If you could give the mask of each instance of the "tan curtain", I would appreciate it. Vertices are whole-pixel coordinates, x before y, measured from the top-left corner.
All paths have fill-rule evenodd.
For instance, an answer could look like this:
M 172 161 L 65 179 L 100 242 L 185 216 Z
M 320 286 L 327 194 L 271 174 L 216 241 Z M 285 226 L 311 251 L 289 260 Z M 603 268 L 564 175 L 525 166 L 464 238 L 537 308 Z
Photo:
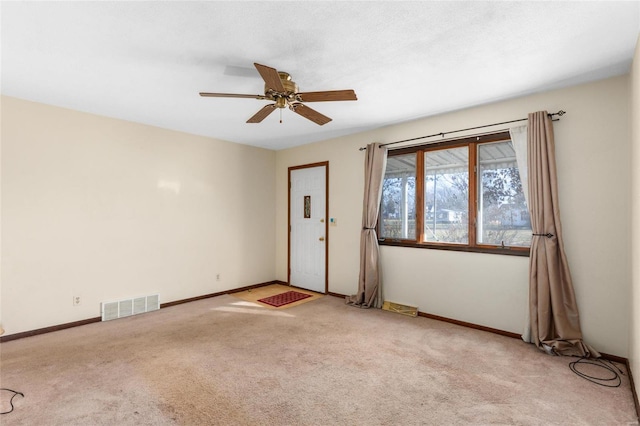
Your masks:
M 362 225 L 360 244 L 360 266 L 358 290 L 357 295 L 347 296 L 346 303 L 365 308 L 382 306 L 382 287 L 380 277 L 379 254 L 378 237 L 375 229 L 378 218 L 382 188 L 382 184 L 386 168 L 387 150 L 378 143 L 373 143 L 366 146 L 364 191 Z
M 546 111 L 528 114 L 528 162 L 529 184 L 529 205 L 533 235 L 530 252 L 530 297 L 531 341 L 540 348 L 550 353 L 562 355 L 593 356 L 598 358 L 599 354 L 583 342 L 577 305 L 570 272 L 563 243 L 557 189 L 557 180 L 553 129 L 551 120 Z

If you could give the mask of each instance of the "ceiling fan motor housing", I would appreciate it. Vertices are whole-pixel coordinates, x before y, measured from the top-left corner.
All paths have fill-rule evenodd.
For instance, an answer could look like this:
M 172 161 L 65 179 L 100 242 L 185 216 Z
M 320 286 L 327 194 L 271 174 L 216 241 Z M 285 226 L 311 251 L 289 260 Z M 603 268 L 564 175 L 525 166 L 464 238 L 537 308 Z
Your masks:
M 295 82 L 291 80 L 291 75 L 285 72 L 279 71 L 278 72 L 279 77 L 284 88 L 284 92 L 277 92 L 272 89 L 265 84 L 265 95 L 268 99 L 275 100 L 277 108 L 286 108 L 289 102 L 296 101 L 295 94 L 299 91 L 298 86 Z

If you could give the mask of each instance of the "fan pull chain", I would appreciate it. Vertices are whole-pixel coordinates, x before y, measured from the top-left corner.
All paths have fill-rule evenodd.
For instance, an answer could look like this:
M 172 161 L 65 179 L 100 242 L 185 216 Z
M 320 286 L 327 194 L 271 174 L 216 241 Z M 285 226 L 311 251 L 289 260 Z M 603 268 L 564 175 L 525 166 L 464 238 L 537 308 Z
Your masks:
M 279 122 L 280 122 L 281 125 L 282 123 L 282 108 L 279 108 L 280 118 Z

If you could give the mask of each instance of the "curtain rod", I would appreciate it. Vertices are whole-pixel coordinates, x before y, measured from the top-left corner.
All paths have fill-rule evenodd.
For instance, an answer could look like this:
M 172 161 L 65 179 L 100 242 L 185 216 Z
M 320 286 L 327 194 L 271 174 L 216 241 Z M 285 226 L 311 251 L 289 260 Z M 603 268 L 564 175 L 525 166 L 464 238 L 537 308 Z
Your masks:
M 528 120 L 528 118 L 519 119 L 513 120 L 490 124 L 473 127 L 445 132 L 436 133 L 431 135 L 422 136 L 393 142 L 382 144 L 381 143 L 380 147 L 390 145 L 422 139 L 438 136 L 442 136 L 443 137 L 448 134 L 461 132 L 500 125 L 524 121 Z M 560 117 L 567 113 L 562 110 L 555 113 L 548 113 L 547 115 L 552 118 L 556 115 Z M 361 151 L 366 150 L 366 147 L 362 147 L 358 149 Z M 551 121 L 557 121 L 560 119 L 554 119 Z

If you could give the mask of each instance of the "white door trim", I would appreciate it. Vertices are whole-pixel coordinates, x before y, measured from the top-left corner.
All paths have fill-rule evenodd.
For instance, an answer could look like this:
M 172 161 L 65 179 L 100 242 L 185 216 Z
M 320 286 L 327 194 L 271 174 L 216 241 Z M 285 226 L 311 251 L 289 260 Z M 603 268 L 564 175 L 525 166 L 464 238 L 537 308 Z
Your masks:
M 324 225 L 325 229 L 325 273 L 324 294 L 328 294 L 329 252 L 329 228 L 328 226 L 329 218 L 329 164 L 328 161 L 288 167 L 288 225 L 287 229 L 288 237 L 288 254 L 287 277 L 287 283 L 291 286 L 291 228 L 291 175 L 292 171 L 301 169 L 319 167 L 325 167 L 325 221 Z

